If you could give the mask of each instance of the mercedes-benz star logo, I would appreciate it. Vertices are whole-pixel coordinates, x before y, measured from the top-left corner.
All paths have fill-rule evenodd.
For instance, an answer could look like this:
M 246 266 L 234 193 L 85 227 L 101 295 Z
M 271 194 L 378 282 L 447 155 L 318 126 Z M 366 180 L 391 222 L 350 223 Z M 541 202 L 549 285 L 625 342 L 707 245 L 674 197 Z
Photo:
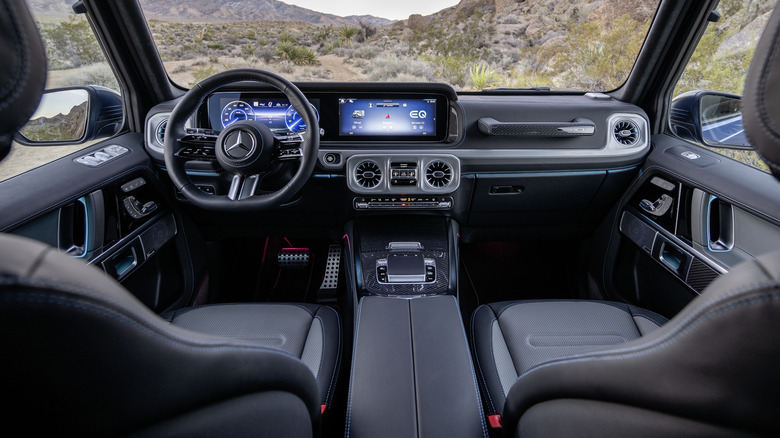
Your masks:
M 253 152 L 255 145 L 255 139 L 253 135 L 243 130 L 237 130 L 226 137 L 224 141 L 224 152 L 230 157 L 234 159 L 240 159 L 245 158 Z

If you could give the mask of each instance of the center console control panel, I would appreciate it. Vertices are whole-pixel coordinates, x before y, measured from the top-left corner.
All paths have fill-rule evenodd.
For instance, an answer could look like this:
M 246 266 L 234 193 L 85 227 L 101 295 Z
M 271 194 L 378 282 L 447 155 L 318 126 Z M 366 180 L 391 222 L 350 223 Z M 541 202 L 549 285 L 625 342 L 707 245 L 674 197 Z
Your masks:
M 386 154 L 358 154 L 350 157 L 347 161 L 346 166 L 348 187 L 355 193 L 363 195 L 397 195 L 404 198 L 414 195 L 435 195 L 450 194 L 458 189 L 460 178 L 460 160 L 453 155 L 441 154 L 417 156 Z M 418 202 L 434 202 L 434 198 L 424 201 L 413 201 L 417 207 L 423 206 Z M 356 204 L 354 208 L 366 208 L 365 206 Z M 439 206 L 428 205 L 427 208 Z M 419 200 L 422 196 L 415 196 Z
M 353 206 L 356 210 L 377 209 L 431 209 L 448 210 L 452 208 L 453 204 L 453 198 L 449 196 L 391 196 L 387 197 L 358 197 L 354 198 Z
M 415 253 L 401 253 L 397 254 L 392 254 L 386 258 L 380 259 L 376 261 L 376 272 L 378 282 L 384 284 L 411 284 L 434 283 L 436 279 L 436 261 L 432 258 L 426 258 L 419 254 Z

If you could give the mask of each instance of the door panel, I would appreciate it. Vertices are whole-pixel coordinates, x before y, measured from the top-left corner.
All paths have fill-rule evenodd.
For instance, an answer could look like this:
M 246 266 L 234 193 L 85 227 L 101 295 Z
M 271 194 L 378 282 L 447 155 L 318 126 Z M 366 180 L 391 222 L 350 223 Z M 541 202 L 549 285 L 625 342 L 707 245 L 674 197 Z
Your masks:
M 143 149 L 143 137 L 136 134 L 126 134 L 95 145 L 0 183 L 0 208 L 4 213 L 0 222 L 0 230 L 41 241 L 98 267 L 119 281 L 154 311 L 162 311 L 176 303 L 189 301 L 194 280 L 178 216 L 164 186 L 158 180 Z M 111 146 L 119 146 L 127 151 L 98 165 L 83 163 L 83 157 Z
M 730 271 L 735 265 L 780 247 L 780 184 L 770 175 L 686 142 L 662 135 L 653 139 L 654 147 L 640 175 L 618 205 L 605 260 L 606 264 L 602 278 L 608 298 L 628 301 L 651 309 L 670 318 L 718 277 Z

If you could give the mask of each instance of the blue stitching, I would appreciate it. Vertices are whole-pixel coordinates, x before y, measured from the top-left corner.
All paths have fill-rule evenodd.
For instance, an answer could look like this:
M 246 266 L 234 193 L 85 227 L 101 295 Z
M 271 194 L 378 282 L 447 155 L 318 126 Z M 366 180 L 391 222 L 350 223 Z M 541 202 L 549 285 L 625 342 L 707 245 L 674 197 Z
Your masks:
M 490 393 L 485 376 L 480 364 L 479 355 L 476 349 L 476 339 L 474 331 L 475 324 L 474 323 L 475 317 L 480 308 L 485 307 L 485 305 L 481 305 L 472 315 L 471 322 L 471 328 L 472 338 L 474 341 L 474 346 L 475 352 L 474 357 L 474 361 L 476 364 L 483 382 L 485 383 L 485 391 L 488 397 L 489 401 L 491 405 L 491 411 L 496 412 L 495 406 Z
M 338 335 L 337 348 L 336 359 L 333 372 L 331 376 L 331 380 L 327 391 L 326 398 L 326 403 L 330 404 L 332 394 L 331 390 L 334 385 L 337 374 L 340 367 L 341 339 L 341 330 L 340 319 L 338 313 L 333 309 L 324 305 L 323 308 L 329 309 L 331 311 L 336 315 L 337 321 Z M 327 339 L 324 334 L 325 326 L 323 323 L 323 340 Z M 323 343 L 323 356 L 324 358 L 325 347 L 324 340 Z
M 473 361 L 470 350 L 468 340 L 457 300 L 455 296 L 451 296 L 454 302 L 459 321 L 461 326 L 461 330 L 465 343 L 468 356 L 468 360 L 474 386 L 476 393 L 478 413 L 481 422 L 483 437 L 487 437 L 487 430 L 484 417 L 484 412 L 481 401 L 481 397 L 478 384 L 477 379 L 473 365 L 472 366 Z
M 567 363 L 603 360 L 613 360 L 641 356 L 660 349 L 664 348 L 686 334 L 691 330 L 708 319 L 727 310 L 750 304 L 755 301 L 772 300 L 780 298 L 780 293 L 773 293 L 768 295 L 751 298 L 719 308 L 693 313 L 663 336 L 649 343 L 625 348 L 618 348 L 614 350 L 587 353 L 554 360 L 540 364 L 529 370 L 520 377 L 521 379 L 537 370 L 551 366 Z M 751 285 L 725 294 L 719 297 L 718 301 L 724 300 L 744 292 L 760 289 L 780 286 L 780 281 L 769 282 Z M 682 328 L 690 322 L 697 319 L 690 327 Z M 701 305 L 707 307 L 711 302 Z
M 353 396 L 354 386 L 354 376 L 355 364 L 357 356 L 357 346 L 359 331 L 360 318 L 362 314 L 362 309 L 364 298 L 361 298 L 359 304 L 358 314 L 355 326 L 354 343 L 352 355 L 352 361 L 350 375 L 350 387 L 348 399 L 347 416 L 346 420 L 345 437 L 349 437 L 351 422 L 351 416 Z

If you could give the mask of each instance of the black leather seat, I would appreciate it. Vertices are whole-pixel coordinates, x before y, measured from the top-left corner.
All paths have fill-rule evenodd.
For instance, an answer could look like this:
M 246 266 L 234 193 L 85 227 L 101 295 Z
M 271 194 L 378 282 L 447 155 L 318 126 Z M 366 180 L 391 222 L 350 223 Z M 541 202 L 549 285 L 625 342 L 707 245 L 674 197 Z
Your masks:
M 159 317 L 103 272 L 36 241 L 0 234 L 0 344 L 2 348 L 2 428 L 6 435 L 145 436 L 318 436 L 322 405 L 330 404 L 338 368 L 341 337 L 339 315 L 329 307 L 299 304 L 238 304 L 202 306 L 178 310 Z M 43 89 L 45 60 L 39 34 L 23 0 L 0 0 L 0 53 L 5 61 L 0 69 L 0 158 L 8 151 L 13 133 L 31 116 Z
M 472 318 L 472 333 L 476 359 L 488 400 L 494 412 L 503 416 L 503 435 L 528 437 L 755 436 L 776 436 L 780 427 L 780 381 L 776 367 L 780 359 L 780 252 L 773 252 L 737 266 L 717 280 L 669 322 L 647 311 L 619 303 L 550 301 L 501 303 L 478 307 Z M 774 175 L 780 177 L 780 21 L 780 8 L 775 9 L 756 51 L 749 72 L 743 100 L 744 125 L 749 138 L 773 169 Z
M 610 302 L 558 300 L 554 301 L 525 301 L 503 302 L 480 306 L 472 316 L 472 336 L 475 352 L 475 357 L 486 394 L 487 405 L 494 414 L 502 414 L 508 393 L 517 378 L 536 366 L 550 360 L 595 350 L 635 340 L 655 330 L 666 322 L 666 318 L 649 311 L 625 304 Z

